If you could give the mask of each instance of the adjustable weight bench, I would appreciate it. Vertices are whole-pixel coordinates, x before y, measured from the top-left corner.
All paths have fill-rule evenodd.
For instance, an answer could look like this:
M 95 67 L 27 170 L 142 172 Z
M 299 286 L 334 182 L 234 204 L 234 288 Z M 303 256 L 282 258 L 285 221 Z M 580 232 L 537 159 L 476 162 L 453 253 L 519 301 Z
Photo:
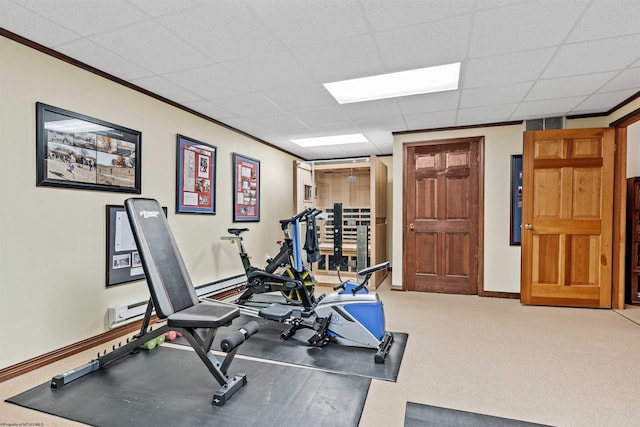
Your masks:
M 142 263 L 151 296 L 147 308 L 140 333 L 136 335 L 132 341 L 78 368 L 53 378 L 51 384 L 52 388 L 59 388 L 80 377 L 138 350 L 146 342 L 170 330 L 178 331 L 183 335 L 218 383 L 223 386 L 213 394 L 212 405 L 221 406 L 248 381 L 245 374 L 238 374 L 229 379 L 227 371 L 240 345 L 259 329 L 257 322 L 251 321 L 244 326 L 221 341 L 221 350 L 227 353 L 222 362 L 210 351 L 218 328 L 230 324 L 240 313 L 239 308 L 213 302 L 201 302 L 198 298 L 160 204 L 156 200 L 141 198 L 130 198 L 125 201 L 125 206 Z M 158 318 L 167 320 L 167 324 L 155 330 L 148 327 L 154 307 Z

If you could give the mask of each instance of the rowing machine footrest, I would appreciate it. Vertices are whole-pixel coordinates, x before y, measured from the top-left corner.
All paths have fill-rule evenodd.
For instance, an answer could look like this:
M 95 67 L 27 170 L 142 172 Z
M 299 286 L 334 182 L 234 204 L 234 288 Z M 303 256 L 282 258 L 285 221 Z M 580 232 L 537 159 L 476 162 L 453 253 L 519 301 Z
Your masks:
M 374 356 L 375 363 L 384 363 L 387 356 L 389 352 L 394 339 L 393 333 L 389 332 L 385 332 L 385 333 L 376 353 Z
M 268 306 L 263 308 L 259 310 L 259 316 L 263 318 L 268 320 L 272 320 L 281 322 L 291 317 L 293 310 L 292 308 L 280 304 L 274 303 Z

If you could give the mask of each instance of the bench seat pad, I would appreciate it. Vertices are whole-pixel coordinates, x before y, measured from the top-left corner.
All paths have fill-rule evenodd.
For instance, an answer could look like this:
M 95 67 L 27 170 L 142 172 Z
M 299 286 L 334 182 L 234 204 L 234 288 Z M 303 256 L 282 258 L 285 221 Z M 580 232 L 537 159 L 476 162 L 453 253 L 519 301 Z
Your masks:
M 226 305 L 205 302 L 201 302 L 171 315 L 167 319 L 167 326 L 172 327 L 210 328 L 216 328 L 227 324 L 240 315 L 238 307 L 230 307 Z

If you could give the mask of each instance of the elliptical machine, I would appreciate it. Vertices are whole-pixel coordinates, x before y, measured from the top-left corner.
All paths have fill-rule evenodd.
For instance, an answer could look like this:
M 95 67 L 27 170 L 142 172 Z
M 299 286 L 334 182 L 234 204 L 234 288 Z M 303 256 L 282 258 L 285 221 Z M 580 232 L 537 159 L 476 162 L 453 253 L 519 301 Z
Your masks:
M 308 208 L 294 216 L 279 221 L 285 239 L 280 244 L 280 249 L 277 255 L 272 258 L 267 259 L 267 264 L 264 269 L 257 268 L 251 264 L 250 256 L 246 251 L 241 234 L 250 230 L 246 228 L 231 228 L 227 230 L 232 236 L 222 236 L 221 240 L 228 240 L 238 245 L 239 253 L 247 278 L 247 289 L 234 303 L 241 305 L 250 304 L 264 306 L 273 303 L 273 300 L 265 297 L 261 298 L 259 295 L 279 291 L 283 298 L 276 303 L 301 307 L 303 315 L 308 315 L 312 311 L 315 300 L 314 294 L 315 286 L 315 280 L 310 270 L 302 263 L 302 252 L 300 238 L 300 222 L 311 222 L 314 217 L 323 212 L 314 208 Z

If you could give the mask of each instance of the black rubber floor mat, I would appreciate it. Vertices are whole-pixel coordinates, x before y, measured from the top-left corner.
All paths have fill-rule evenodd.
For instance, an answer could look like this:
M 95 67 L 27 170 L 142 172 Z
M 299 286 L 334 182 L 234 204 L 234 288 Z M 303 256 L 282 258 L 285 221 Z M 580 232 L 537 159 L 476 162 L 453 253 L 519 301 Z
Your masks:
M 247 374 L 248 384 L 243 387 L 222 407 L 211 406 L 212 395 L 220 387 L 193 351 L 160 347 L 153 350 L 140 352 L 81 378 L 58 390 L 51 389 L 48 382 L 11 398 L 8 402 L 82 423 L 104 427 L 138 427 L 145 426 L 164 427 L 218 425 L 241 426 L 356 426 L 359 421 L 371 380 L 363 377 L 337 374 L 309 369 L 236 358 L 231 365 L 230 374 L 241 372 Z
M 550 427 L 545 425 L 481 414 L 415 403 L 411 402 L 407 402 L 405 416 L 404 427 L 426 427 L 430 426 L 445 427 L 533 427 L 537 426 L 542 427 Z
M 384 364 L 374 363 L 375 350 L 355 347 L 349 347 L 331 343 L 323 347 L 312 347 L 306 341 L 314 332 L 309 329 L 298 330 L 294 336 L 285 341 L 280 340 L 280 334 L 289 327 L 278 322 L 242 315 L 229 327 L 219 329 L 212 348 L 219 349 L 220 340 L 250 320 L 256 320 L 260 325 L 260 332 L 253 336 L 239 348 L 238 354 L 315 368 L 333 372 L 349 374 L 396 382 L 409 334 L 394 332 L 394 341 Z M 188 345 L 185 339 L 178 339 L 173 343 Z

